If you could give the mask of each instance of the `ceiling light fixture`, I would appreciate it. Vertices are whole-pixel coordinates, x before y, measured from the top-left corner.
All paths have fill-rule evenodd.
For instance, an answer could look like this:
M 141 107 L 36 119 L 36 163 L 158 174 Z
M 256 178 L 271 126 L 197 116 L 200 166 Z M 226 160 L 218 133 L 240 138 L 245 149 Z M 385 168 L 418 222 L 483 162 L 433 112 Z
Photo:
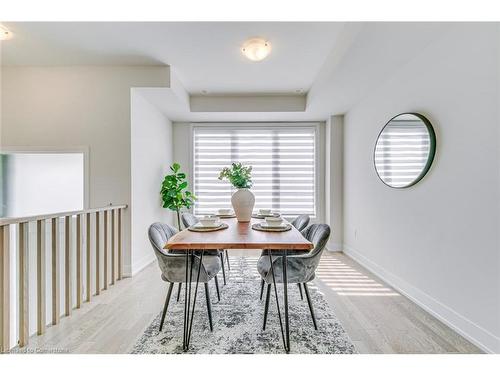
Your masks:
M 0 25 L 0 40 L 6 40 L 11 38 L 12 37 L 12 33 L 6 28 L 5 27 Z
M 271 51 L 271 46 L 270 42 L 262 38 L 251 38 L 243 43 L 241 50 L 244 55 L 250 60 L 256 62 L 261 61 L 267 57 Z

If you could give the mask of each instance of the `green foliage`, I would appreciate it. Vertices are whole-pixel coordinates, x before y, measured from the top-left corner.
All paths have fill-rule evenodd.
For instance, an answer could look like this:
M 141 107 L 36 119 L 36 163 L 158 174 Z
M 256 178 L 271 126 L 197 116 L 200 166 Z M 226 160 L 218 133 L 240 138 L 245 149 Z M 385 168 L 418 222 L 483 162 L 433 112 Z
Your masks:
M 220 180 L 227 179 L 234 187 L 239 189 L 246 188 L 251 188 L 252 184 L 251 177 L 252 166 L 244 166 L 240 163 L 232 163 L 232 166 L 223 168 L 219 175 L 218 179 Z
M 174 211 L 179 212 L 181 208 L 190 208 L 194 203 L 197 198 L 191 192 L 187 190 L 188 184 L 186 180 L 186 174 L 180 171 L 180 166 L 178 163 L 174 163 L 169 169 L 174 173 L 164 177 L 161 188 L 161 194 L 163 202 L 163 207 Z

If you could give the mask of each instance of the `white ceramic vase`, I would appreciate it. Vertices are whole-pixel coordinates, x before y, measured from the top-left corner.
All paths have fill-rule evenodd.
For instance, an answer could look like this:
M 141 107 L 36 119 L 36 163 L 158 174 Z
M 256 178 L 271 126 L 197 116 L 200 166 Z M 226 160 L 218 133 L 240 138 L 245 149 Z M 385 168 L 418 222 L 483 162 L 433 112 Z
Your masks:
M 239 189 L 232 195 L 231 200 L 232 205 L 236 216 L 239 222 L 249 222 L 253 211 L 255 200 L 254 195 L 249 189 L 245 188 L 243 189 Z

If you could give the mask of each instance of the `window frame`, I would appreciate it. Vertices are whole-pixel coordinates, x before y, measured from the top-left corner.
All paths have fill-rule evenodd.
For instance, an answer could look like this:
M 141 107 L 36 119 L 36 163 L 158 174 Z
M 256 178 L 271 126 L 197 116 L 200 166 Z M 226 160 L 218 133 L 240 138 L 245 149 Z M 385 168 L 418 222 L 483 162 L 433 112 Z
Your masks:
M 314 202 L 315 214 L 310 216 L 313 221 L 319 221 L 323 216 L 323 210 L 321 206 L 324 202 L 321 200 L 323 188 L 320 179 L 320 174 L 322 170 L 322 162 L 320 156 L 320 149 L 322 146 L 320 139 L 320 122 L 202 122 L 198 123 L 190 123 L 189 138 L 189 183 L 194 193 L 195 183 L 194 177 L 195 167 L 194 163 L 195 159 L 194 134 L 196 128 L 210 128 L 216 130 L 256 129 L 261 128 L 266 129 L 273 128 L 277 129 L 282 128 L 289 128 L 313 130 L 314 132 L 314 185 Z M 290 217 L 285 215 L 285 218 Z

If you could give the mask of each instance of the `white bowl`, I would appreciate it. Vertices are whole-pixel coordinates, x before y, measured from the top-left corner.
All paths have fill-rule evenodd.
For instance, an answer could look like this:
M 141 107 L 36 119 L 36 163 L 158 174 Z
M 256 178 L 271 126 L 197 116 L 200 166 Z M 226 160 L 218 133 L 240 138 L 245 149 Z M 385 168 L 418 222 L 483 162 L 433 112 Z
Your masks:
M 218 209 L 218 214 L 221 215 L 230 215 L 231 213 L 231 209 Z
M 268 226 L 281 226 L 283 222 L 283 219 L 280 217 L 267 217 L 266 216 L 265 221 Z
M 207 227 L 211 227 L 216 225 L 218 220 L 218 218 L 217 217 L 205 216 L 199 220 L 202 226 Z
M 271 209 L 259 209 L 259 214 L 262 215 L 270 215 L 271 213 Z

